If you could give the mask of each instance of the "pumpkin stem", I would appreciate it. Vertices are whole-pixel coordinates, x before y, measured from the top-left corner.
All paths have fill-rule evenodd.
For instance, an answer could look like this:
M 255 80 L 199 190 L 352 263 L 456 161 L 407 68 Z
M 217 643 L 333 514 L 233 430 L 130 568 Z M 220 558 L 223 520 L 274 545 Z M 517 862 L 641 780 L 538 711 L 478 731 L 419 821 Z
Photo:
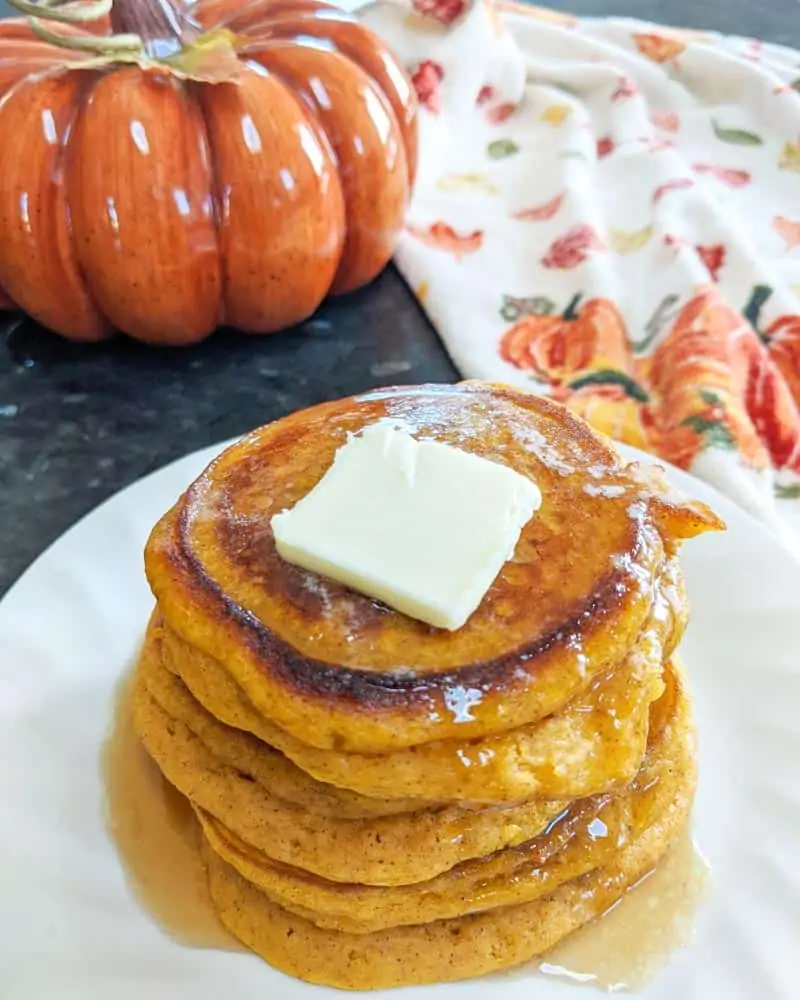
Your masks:
M 111 11 L 112 0 L 89 0 L 89 2 L 75 2 L 60 0 L 41 0 L 37 3 L 30 0 L 9 0 L 10 4 L 22 13 L 43 20 L 52 20 L 64 23 L 77 24 L 93 22 L 107 15 Z
M 773 288 L 769 286 L 759 284 L 754 287 L 750 297 L 744 309 L 743 314 L 754 331 L 762 342 L 766 343 L 767 339 L 760 329 L 760 315 L 762 307 L 766 303 L 773 293 Z
M 95 22 L 109 14 L 113 0 L 66 0 L 37 0 L 9 0 L 10 5 L 27 16 L 29 25 L 34 34 L 51 44 L 73 50 L 89 52 L 104 56 L 124 56 L 141 51 L 141 39 L 136 35 L 127 34 L 110 37 L 90 34 L 82 35 L 78 34 L 68 35 L 46 27 L 44 22 L 53 22 L 68 25 L 80 25 Z
M 180 51 L 184 44 L 195 40 L 200 33 L 196 23 L 170 0 L 113 0 L 110 15 L 111 28 L 115 34 L 133 34 L 141 38 L 145 54 L 154 59 L 165 59 Z
M 562 315 L 562 318 L 566 320 L 576 320 L 578 317 L 578 306 L 583 296 L 583 292 L 578 292 L 571 300 Z

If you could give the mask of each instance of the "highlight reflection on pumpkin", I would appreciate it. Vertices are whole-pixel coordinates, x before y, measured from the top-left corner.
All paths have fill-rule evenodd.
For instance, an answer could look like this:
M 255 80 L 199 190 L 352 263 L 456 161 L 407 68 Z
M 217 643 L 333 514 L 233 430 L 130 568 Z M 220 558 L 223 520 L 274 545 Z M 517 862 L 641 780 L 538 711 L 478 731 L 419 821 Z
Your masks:
M 0 293 L 48 327 L 74 340 L 99 340 L 116 328 L 138 339 L 164 344 L 200 341 L 222 323 L 263 334 L 306 319 L 329 292 L 344 293 L 368 283 L 389 261 L 402 223 L 416 164 L 416 106 L 413 90 L 398 62 L 374 34 L 344 13 L 319 0 L 202 0 L 180 9 L 164 0 L 116 0 L 109 23 L 101 19 L 90 33 L 66 24 L 52 30 L 73 44 L 94 44 L 94 68 L 75 68 L 88 54 L 41 40 L 23 20 L 0 23 L 0 134 L 15 138 L 0 145 Z M 103 52 L 111 30 L 137 33 L 143 42 L 140 51 Z

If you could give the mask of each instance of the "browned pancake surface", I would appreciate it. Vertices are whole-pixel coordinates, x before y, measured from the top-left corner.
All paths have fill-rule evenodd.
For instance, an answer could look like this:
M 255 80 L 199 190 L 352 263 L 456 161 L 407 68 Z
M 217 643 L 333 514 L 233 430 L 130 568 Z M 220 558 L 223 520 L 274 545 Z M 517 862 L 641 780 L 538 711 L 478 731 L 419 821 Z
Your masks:
M 667 519 L 649 484 L 628 472 L 612 448 L 583 423 L 546 399 L 489 385 L 468 383 L 457 386 L 427 386 L 379 391 L 301 411 L 256 431 L 218 457 L 153 531 L 146 556 L 149 579 L 167 622 L 190 643 L 221 661 L 260 712 L 311 746 L 376 752 L 452 737 L 467 739 L 531 723 L 559 709 L 597 676 L 619 661 L 642 627 L 653 599 L 653 583 L 664 555 L 663 524 L 678 536 L 718 525 L 713 517 L 690 505 L 670 504 Z M 392 419 L 422 438 L 427 436 L 510 466 L 533 479 L 543 491 L 543 505 L 524 529 L 515 552 L 466 626 L 455 632 L 436 630 L 291 565 L 278 558 L 270 528 L 271 515 L 294 504 L 318 482 L 349 435 L 380 419 Z

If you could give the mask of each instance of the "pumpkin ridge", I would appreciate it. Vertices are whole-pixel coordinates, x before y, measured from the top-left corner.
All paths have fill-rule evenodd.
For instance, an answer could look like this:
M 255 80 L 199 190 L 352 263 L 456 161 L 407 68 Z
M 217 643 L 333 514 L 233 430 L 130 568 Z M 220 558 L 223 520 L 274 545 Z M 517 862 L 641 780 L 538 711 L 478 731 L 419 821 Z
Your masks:
M 205 156 L 209 166 L 209 189 L 212 211 L 211 217 L 213 222 L 215 243 L 220 277 L 219 302 L 217 325 L 224 326 L 227 313 L 227 283 L 221 247 L 221 212 L 217 165 L 215 151 L 211 141 L 205 109 L 200 96 L 203 87 L 215 85 L 200 81 L 187 80 L 182 82 L 188 99 L 196 109 L 198 121 L 202 124 L 202 138 Z
M 267 43 L 251 54 L 258 62 L 287 82 L 294 93 L 298 94 L 311 106 L 337 157 L 346 209 L 345 242 L 339 269 L 332 287 L 333 294 L 344 294 L 372 280 L 388 261 L 392 253 L 386 253 L 384 232 L 402 228 L 407 192 L 407 171 L 402 131 L 390 104 L 382 89 L 363 68 L 340 52 L 285 41 L 278 43 Z M 396 141 L 397 155 L 403 159 L 392 173 L 386 172 L 381 179 L 384 186 L 381 216 L 370 230 L 353 223 L 363 212 L 364 203 L 370 199 L 368 188 L 372 184 L 373 162 L 379 155 L 375 150 L 376 143 L 368 144 L 372 159 L 352 144 L 350 127 L 356 128 L 355 122 L 375 128 L 373 115 L 385 114 Z M 349 106 L 343 106 L 336 92 L 326 93 L 326 80 L 339 82 L 344 78 L 374 98 L 371 109 L 353 114 Z M 306 64 L 313 54 L 315 74 L 312 81 Z M 389 198 L 399 199 L 402 184 L 402 210 L 390 203 Z M 348 114 L 352 120 L 342 129 Z
M 70 199 L 71 186 L 70 177 L 71 166 L 70 161 L 71 140 L 77 126 L 80 115 L 99 77 L 89 73 L 84 73 L 80 99 L 76 104 L 66 140 L 59 150 L 59 164 L 63 174 L 66 195 L 64 206 L 66 214 L 66 226 L 74 259 L 76 271 L 87 298 L 107 329 L 110 335 L 111 325 L 110 321 L 98 304 L 92 292 L 91 285 L 82 265 L 73 226 Z
M 22 120 L 36 120 L 39 130 L 20 136 L 19 145 L 5 146 L 0 154 L 4 182 L 0 199 L 0 227 L 2 234 L 0 265 L 5 293 L 44 325 L 61 325 L 75 340 L 94 341 L 106 338 L 109 326 L 93 299 L 79 267 L 77 249 L 70 224 L 69 203 L 68 147 L 83 92 L 92 82 L 59 66 L 36 79 L 25 77 L 6 94 L 0 106 L 0 123 L 13 134 Z

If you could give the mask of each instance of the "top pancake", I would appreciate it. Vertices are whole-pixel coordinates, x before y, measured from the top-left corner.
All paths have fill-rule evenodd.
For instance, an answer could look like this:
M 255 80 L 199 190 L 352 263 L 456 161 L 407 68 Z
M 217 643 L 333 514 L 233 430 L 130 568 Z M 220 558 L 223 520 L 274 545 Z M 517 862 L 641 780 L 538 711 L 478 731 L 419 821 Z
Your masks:
M 145 550 L 148 578 L 166 621 L 188 642 L 222 663 L 258 711 L 311 746 L 375 753 L 447 738 L 470 739 L 532 723 L 561 708 L 600 674 L 615 666 L 634 644 L 653 604 L 654 582 L 666 554 L 681 539 L 721 524 L 703 505 L 667 499 L 635 470 L 625 466 L 609 443 L 560 406 L 543 398 L 484 383 L 404 387 L 376 391 L 301 411 L 255 431 L 217 457 L 156 526 Z M 285 562 L 277 555 L 270 527 L 271 515 L 296 503 L 318 482 L 349 435 L 380 419 L 391 419 L 415 435 L 443 442 L 507 465 L 536 481 L 543 495 L 543 505 L 522 531 L 518 547 L 469 621 L 457 632 L 440 631 Z

